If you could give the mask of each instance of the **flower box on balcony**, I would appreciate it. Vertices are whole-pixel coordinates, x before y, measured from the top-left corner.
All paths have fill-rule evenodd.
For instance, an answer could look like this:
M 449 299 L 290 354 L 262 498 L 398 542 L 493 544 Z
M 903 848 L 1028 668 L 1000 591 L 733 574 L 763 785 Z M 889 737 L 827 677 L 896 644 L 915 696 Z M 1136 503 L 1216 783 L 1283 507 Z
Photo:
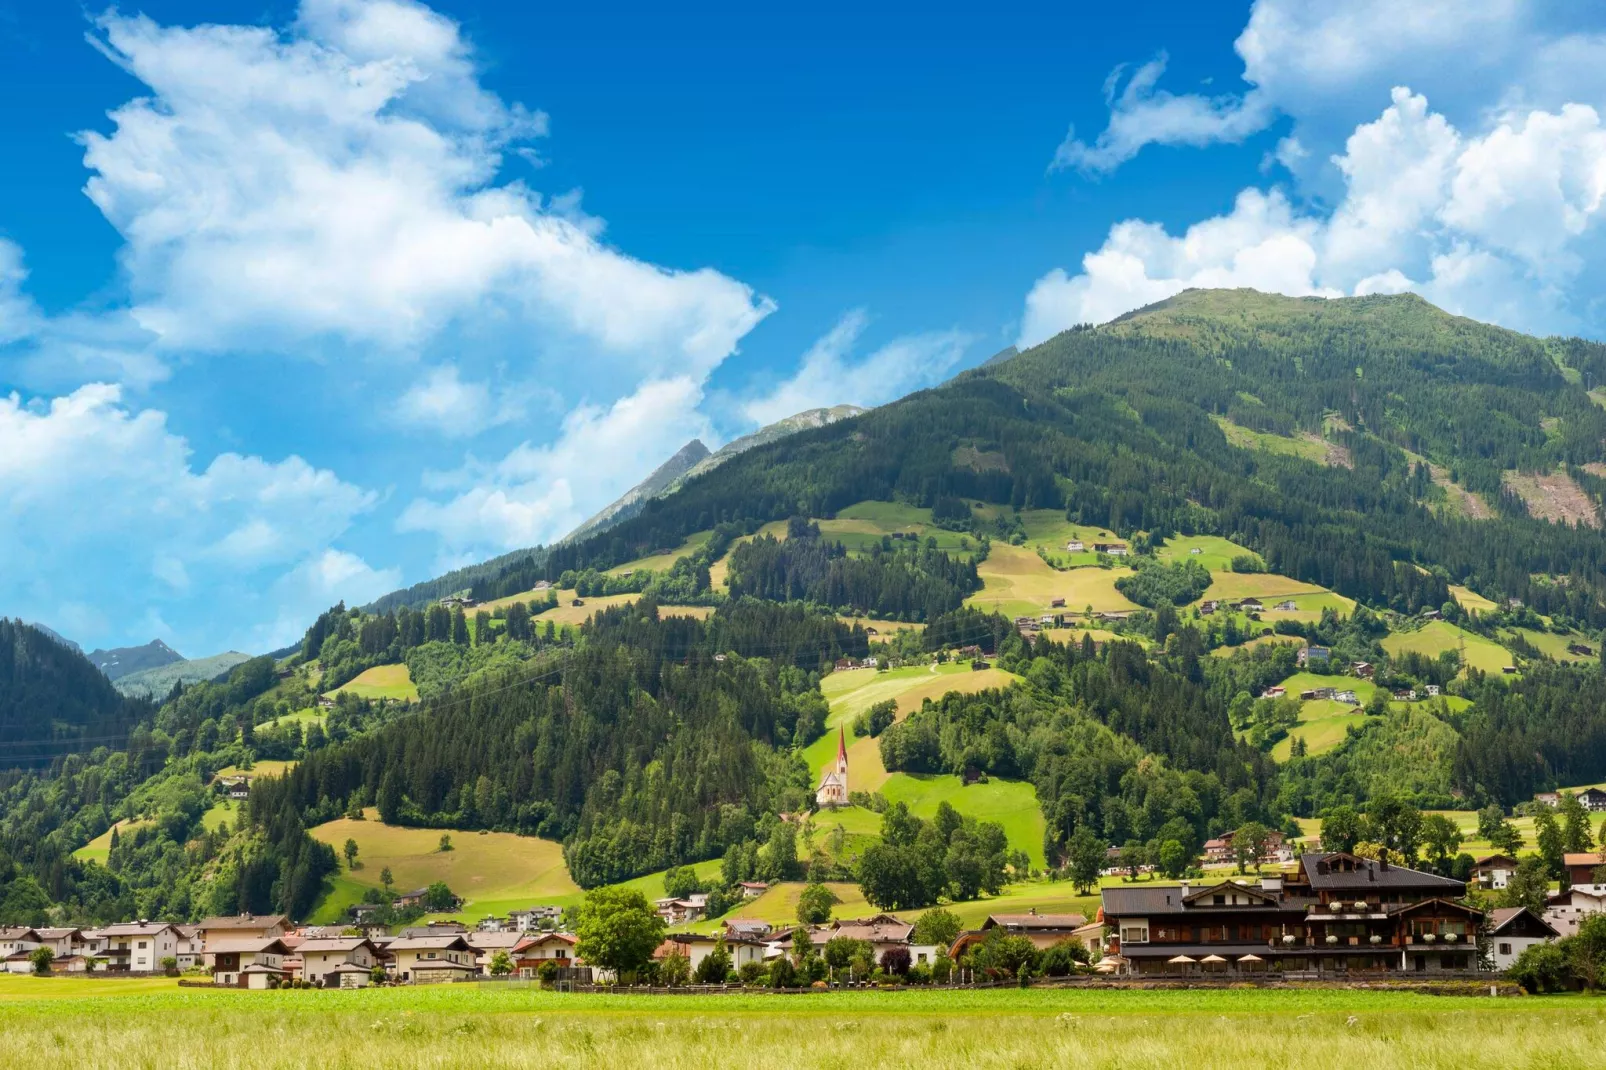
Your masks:
M 1337 935 L 1330 934 L 1325 937 L 1327 945 L 1336 945 L 1340 939 Z
M 1446 942 L 1456 942 L 1458 939 L 1458 934 L 1452 932 L 1444 934 L 1444 938 Z
M 1292 946 L 1296 941 L 1297 937 L 1291 934 L 1285 934 L 1282 938 L 1283 945 Z
M 1369 942 L 1374 945 L 1382 944 L 1382 936 L 1378 934 L 1373 934 L 1369 936 Z
M 1422 933 L 1419 937 L 1420 941 L 1424 943 L 1430 944 L 1434 942 L 1436 938 L 1435 933 Z

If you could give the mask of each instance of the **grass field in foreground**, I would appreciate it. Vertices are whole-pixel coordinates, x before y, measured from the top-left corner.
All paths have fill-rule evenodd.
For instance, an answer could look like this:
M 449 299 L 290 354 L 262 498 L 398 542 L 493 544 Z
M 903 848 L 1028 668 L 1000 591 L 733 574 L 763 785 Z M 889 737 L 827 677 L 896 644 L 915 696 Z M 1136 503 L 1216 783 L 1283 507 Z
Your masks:
M 177 988 L 175 981 L 41 979 L 0 976 L 0 1025 L 12 1064 L 175 1068 L 390 1067 L 731 1067 L 916 1066 L 926 1068 L 1055 1066 L 1067 1068 L 1185 1066 L 1192 1070 L 1224 1070 L 1274 1061 L 1294 1044 L 1300 1070 L 1350 1070 L 1357 1065 L 1424 1069 L 1594 1066 L 1606 1037 L 1606 1016 L 1599 1001 L 1576 996 L 1500 998 L 1325 989 L 1144 991 L 1107 988 L 873 991 L 644 997 L 547 993 L 520 985 L 451 985 L 341 991 L 259 992 Z
M 341 878 L 331 899 L 345 899 L 355 886 L 359 899 L 362 889 L 380 887 L 382 869 L 390 867 L 397 891 L 407 891 L 441 881 L 466 900 L 462 914 L 474 918 L 534 904 L 577 902 L 581 892 L 564 867 L 561 845 L 556 842 L 506 833 L 450 832 L 453 851 L 441 852 L 438 847 L 442 830 L 403 828 L 382 824 L 371 807 L 362 822 L 342 818 L 310 829 L 311 835 L 340 852 L 348 837 L 357 840 L 359 869 L 347 873 L 342 859 Z M 331 921 L 332 904 L 322 904 L 316 920 Z
M 340 692 L 347 692 L 361 698 L 372 699 L 390 699 L 416 703 L 419 696 L 416 688 L 411 680 L 408 667 L 404 664 L 378 666 L 368 669 L 343 685 L 326 693 L 330 698 Z

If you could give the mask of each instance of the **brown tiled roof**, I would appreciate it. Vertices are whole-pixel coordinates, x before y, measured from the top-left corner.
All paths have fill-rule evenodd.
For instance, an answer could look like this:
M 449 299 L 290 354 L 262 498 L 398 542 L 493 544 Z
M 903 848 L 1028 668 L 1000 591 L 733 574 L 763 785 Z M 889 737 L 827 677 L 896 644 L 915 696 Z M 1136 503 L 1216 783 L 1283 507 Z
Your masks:
M 1085 924 L 1087 920 L 1085 916 L 1077 913 L 1053 914 L 1027 913 L 1023 914 L 1003 914 L 989 915 L 982 928 L 997 927 L 1031 929 L 1075 929 Z
M 206 930 L 249 929 L 263 929 L 278 925 L 285 925 L 289 919 L 284 915 L 237 915 L 207 918 L 199 924 L 199 928 Z
M 168 923 L 156 922 L 143 924 L 133 923 L 124 923 L 109 926 L 99 931 L 98 935 L 103 937 L 126 936 L 148 936 L 157 934 L 168 929 L 177 929 Z
M 287 954 L 289 949 L 281 938 L 244 938 L 207 941 L 206 954 L 252 953 L 268 953 Z
M 467 943 L 462 935 L 440 935 L 397 939 L 389 944 L 387 950 L 393 952 L 415 950 L 473 950 Z
M 340 938 L 329 938 L 309 939 L 300 944 L 297 949 L 300 954 L 350 952 L 364 945 L 375 947 L 366 937 L 344 937 Z

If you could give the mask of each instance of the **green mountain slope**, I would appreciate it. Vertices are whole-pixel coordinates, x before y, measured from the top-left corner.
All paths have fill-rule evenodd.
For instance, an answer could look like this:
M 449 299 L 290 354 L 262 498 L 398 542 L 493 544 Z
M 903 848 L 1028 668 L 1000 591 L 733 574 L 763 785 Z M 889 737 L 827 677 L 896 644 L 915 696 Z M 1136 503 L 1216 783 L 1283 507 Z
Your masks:
M 154 639 L 144 646 L 109 649 L 96 649 L 88 655 L 89 660 L 104 672 L 110 680 L 116 681 L 124 677 L 147 670 L 154 669 L 185 661 L 184 657 L 159 639 Z
M 231 651 L 199 659 L 184 659 L 135 672 L 115 679 L 117 690 L 128 695 L 161 698 L 170 692 L 175 683 L 191 684 L 218 679 L 237 666 L 249 660 L 251 656 L 240 652 Z

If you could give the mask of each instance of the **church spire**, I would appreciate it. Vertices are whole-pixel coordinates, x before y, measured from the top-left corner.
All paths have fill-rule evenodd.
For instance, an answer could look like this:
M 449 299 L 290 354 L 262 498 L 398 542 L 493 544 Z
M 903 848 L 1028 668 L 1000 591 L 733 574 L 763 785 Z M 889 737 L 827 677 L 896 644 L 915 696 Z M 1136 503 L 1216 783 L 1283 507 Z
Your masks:
M 845 773 L 847 769 L 847 756 L 845 742 L 845 730 L 839 725 L 839 745 L 837 757 L 837 766 L 839 771 Z

